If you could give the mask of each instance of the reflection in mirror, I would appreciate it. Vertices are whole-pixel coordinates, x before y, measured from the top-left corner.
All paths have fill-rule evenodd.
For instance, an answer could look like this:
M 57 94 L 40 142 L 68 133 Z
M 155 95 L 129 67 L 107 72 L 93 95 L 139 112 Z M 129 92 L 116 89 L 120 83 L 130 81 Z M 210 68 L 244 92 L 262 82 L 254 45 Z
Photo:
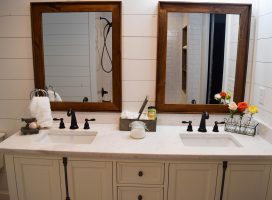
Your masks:
M 59 12 L 57 13 L 42 13 L 43 46 L 44 52 L 45 84 L 49 91 L 53 91 L 50 96 L 50 101 L 81 102 L 108 102 L 112 101 L 112 12 L 69 12 L 63 13 Z
M 47 89 L 51 100 L 51 110 L 66 110 L 72 108 L 78 111 L 103 111 L 120 112 L 122 107 L 121 100 L 122 96 L 121 65 L 121 1 L 81 1 L 69 2 L 31 2 L 31 19 L 34 73 L 35 88 Z
M 189 13 L 168 12 L 167 33 L 166 70 L 165 99 L 165 103 L 170 104 L 189 104 L 193 103 L 202 104 L 217 104 L 218 102 L 214 99 L 214 95 L 222 91 L 226 91 L 234 94 L 234 87 L 236 67 L 237 48 L 238 44 L 239 20 L 240 15 L 232 14 Z

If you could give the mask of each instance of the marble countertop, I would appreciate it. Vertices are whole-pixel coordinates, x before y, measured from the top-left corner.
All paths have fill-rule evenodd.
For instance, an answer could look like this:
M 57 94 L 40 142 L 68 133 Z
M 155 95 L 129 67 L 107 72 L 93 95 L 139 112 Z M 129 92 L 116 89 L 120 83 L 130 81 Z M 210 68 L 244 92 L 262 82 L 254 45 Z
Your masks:
M 16 133 L 1 143 L 0 144 L 0 152 L 11 154 L 25 154 L 34 155 L 57 156 L 84 157 L 93 158 L 116 159 L 142 159 L 157 160 L 200 159 L 209 159 L 248 160 L 259 160 L 272 161 L 272 144 L 267 141 L 258 135 L 254 137 L 241 135 L 232 133 L 227 133 L 223 131 L 223 126 L 219 127 L 220 132 L 216 133 L 212 132 L 212 127 L 207 127 L 208 133 L 211 134 L 223 134 L 230 135 L 243 146 L 239 147 L 212 147 L 198 146 L 190 147 L 184 145 L 180 137 L 180 133 L 195 134 L 208 134 L 195 131 L 192 133 L 186 133 L 186 126 L 157 126 L 157 132 L 148 133 L 144 139 L 131 139 L 129 131 L 119 131 L 117 124 L 93 124 L 90 130 L 97 131 L 97 135 L 91 144 L 70 144 L 43 142 L 38 141 L 47 134 L 48 130 L 41 130 L 39 134 L 35 135 L 20 135 L 20 133 Z M 53 127 L 52 129 L 57 129 L 57 127 Z M 82 132 L 82 124 L 80 128 Z M 193 130 L 197 130 L 196 126 Z

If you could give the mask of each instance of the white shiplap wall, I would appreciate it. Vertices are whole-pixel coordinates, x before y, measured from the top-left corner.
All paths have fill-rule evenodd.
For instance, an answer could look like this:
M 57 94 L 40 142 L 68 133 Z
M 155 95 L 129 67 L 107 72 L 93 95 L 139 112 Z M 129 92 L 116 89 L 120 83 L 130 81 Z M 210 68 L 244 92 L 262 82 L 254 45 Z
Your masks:
M 30 4 L 31 0 L 0 0 L 0 132 L 7 132 L 10 134 L 18 130 L 20 126 L 20 118 L 28 114 L 27 109 L 29 101 L 29 93 L 34 88 L 32 58 L 31 32 L 30 17 Z M 122 59 L 123 109 L 138 110 L 142 101 L 147 94 L 150 100 L 154 103 L 155 99 L 156 55 L 157 41 L 157 16 L 158 0 L 122 0 Z M 253 15 L 252 20 L 254 23 L 257 10 L 256 0 L 212 0 L 202 0 L 198 1 L 194 0 L 189 0 L 196 2 L 226 2 L 237 3 L 241 2 L 248 3 L 253 3 Z M 107 119 L 107 122 L 117 122 L 118 115 L 106 113 L 96 115 L 97 120 L 101 123 Z M 180 121 L 180 115 L 161 115 L 159 120 L 168 123 L 172 120 L 176 121 Z M 7 187 L 4 178 L 4 174 L 0 173 L 0 198 L 6 193 Z M 262 8 L 266 14 L 270 12 L 271 4 L 272 0 L 266 0 L 267 5 Z M 253 43 L 254 33 L 250 45 L 251 53 L 249 59 L 252 63 L 253 57 L 254 41 Z M 251 79 L 247 79 L 247 97 L 251 83 Z M 268 39 L 265 48 L 269 49 L 272 45 L 268 46 L 268 41 L 272 41 Z M 272 101 L 269 101 L 267 108 L 269 107 Z M 55 115 L 63 114 L 58 112 Z M 48 2 L 54 0 L 44 0 Z M 271 80 L 267 80 L 271 85 Z M 82 114 L 86 118 L 86 113 Z M 32 0 L 35 1 L 44 1 L 42 0 Z M 194 120 L 194 116 L 190 117 Z M 255 30 L 253 25 L 253 32 Z
M 260 120 L 265 123 L 271 128 L 272 126 L 272 81 L 271 77 L 272 73 L 272 28 L 271 24 L 272 20 L 272 0 L 259 0 L 259 12 L 257 18 L 256 44 L 256 60 L 253 71 L 253 84 L 251 97 L 252 99 L 252 103 L 256 104 L 260 108 L 260 112 L 256 116 Z
M 30 0 L 1 0 L 0 5 L 0 67 L 1 71 L 0 76 L 0 131 L 11 133 L 18 130 L 19 118 L 27 114 L 27 106 L 29 102 L 29 93 L 34 86 L 32 64 L 31 30 L 30 19 Z M 157 16 L 158 0 L 122 0 L 122 61 L 123 109 L 138 110 L 142 101 L 147 94 L 153 104 L 155 100 L 155 85 L 156 63 L 157 33 Z M 253 21 L 256 14 L 257 5 L 253 5 Z M 240 0 L 239 2 L 255 3 L 255 0 Z M 233 2 L 238 3 L 236 0 L 225 0 L 219 2 Z M 203 0 L 194 2 L 205 2 Z M 250 80 L 248 80 L 248 87 L 250 84 Z

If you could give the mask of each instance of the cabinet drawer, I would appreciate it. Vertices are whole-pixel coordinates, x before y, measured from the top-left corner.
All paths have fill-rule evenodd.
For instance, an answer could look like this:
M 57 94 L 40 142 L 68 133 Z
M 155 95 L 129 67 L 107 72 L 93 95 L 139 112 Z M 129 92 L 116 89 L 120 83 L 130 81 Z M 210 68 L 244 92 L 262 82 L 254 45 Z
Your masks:
M 118 163 L 117 166 L 117 179 L 118 183 L 143 184 L 163 184 L 164 178 L 164 164 L 158 163 Z
M 150 188 L 132 187 L 119 187 L 118 190 L 118 200 L 163 200 L 163 188 Z

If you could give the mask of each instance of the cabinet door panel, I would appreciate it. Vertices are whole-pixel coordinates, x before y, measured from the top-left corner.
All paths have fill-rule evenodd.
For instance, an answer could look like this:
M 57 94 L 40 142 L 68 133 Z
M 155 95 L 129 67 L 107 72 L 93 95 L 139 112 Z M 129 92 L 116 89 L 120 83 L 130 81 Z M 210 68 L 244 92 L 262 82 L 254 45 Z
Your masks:
M 160 163 L 135 163 L 119 162 L 121 163 L 117 163 L 117 179 L 118 183 L 127 184 L 163 184 L 164 178 L 164 164 Z M 143 175 L 139 175 L 139 172 L 143 173 L 141 174 Z
M 145 200 L 163 200 L 163 188 L 152 188 L 134 187 L 119 187 L 118 190 L 118 200 L 136 200 L 140 199 Z
M 15 158 L 14 161 L 15 165 L 15 169 L 17 184 L 17 188 L 18 192 L 19 200 L 61 200 L 61 190 L 59 170 L 59 161 L 57 160 L 35 159 L 27 158 Z
M 265 200 L 269 178 L 270 167 L 266 165 L 247 165 L 229 164 L 226 173 L 225 183 L 224 190 L 224 196 L 223 200 Z
M 270 176 L 268 188 L 268 192 L 267 195 L 266 200 L 271 200 L 272 198 L 272 167 L 270 170 Z
M 216 181 L 217 175 L 217 164 L 171 164 L 169 170 L 169 187 L 168 200 L 211 200 L 215 198 Z
M 112 162 L 104 162 L 82 161 L 74 161 L 68 160 L 68 181 L 70 196 L 72 200 L 112 200 Z M 62 178 L 63 194 L 65 194 L 64 191 L 65 188 L 63 167 L 61 167 L 62 172 L 61 173 Z

